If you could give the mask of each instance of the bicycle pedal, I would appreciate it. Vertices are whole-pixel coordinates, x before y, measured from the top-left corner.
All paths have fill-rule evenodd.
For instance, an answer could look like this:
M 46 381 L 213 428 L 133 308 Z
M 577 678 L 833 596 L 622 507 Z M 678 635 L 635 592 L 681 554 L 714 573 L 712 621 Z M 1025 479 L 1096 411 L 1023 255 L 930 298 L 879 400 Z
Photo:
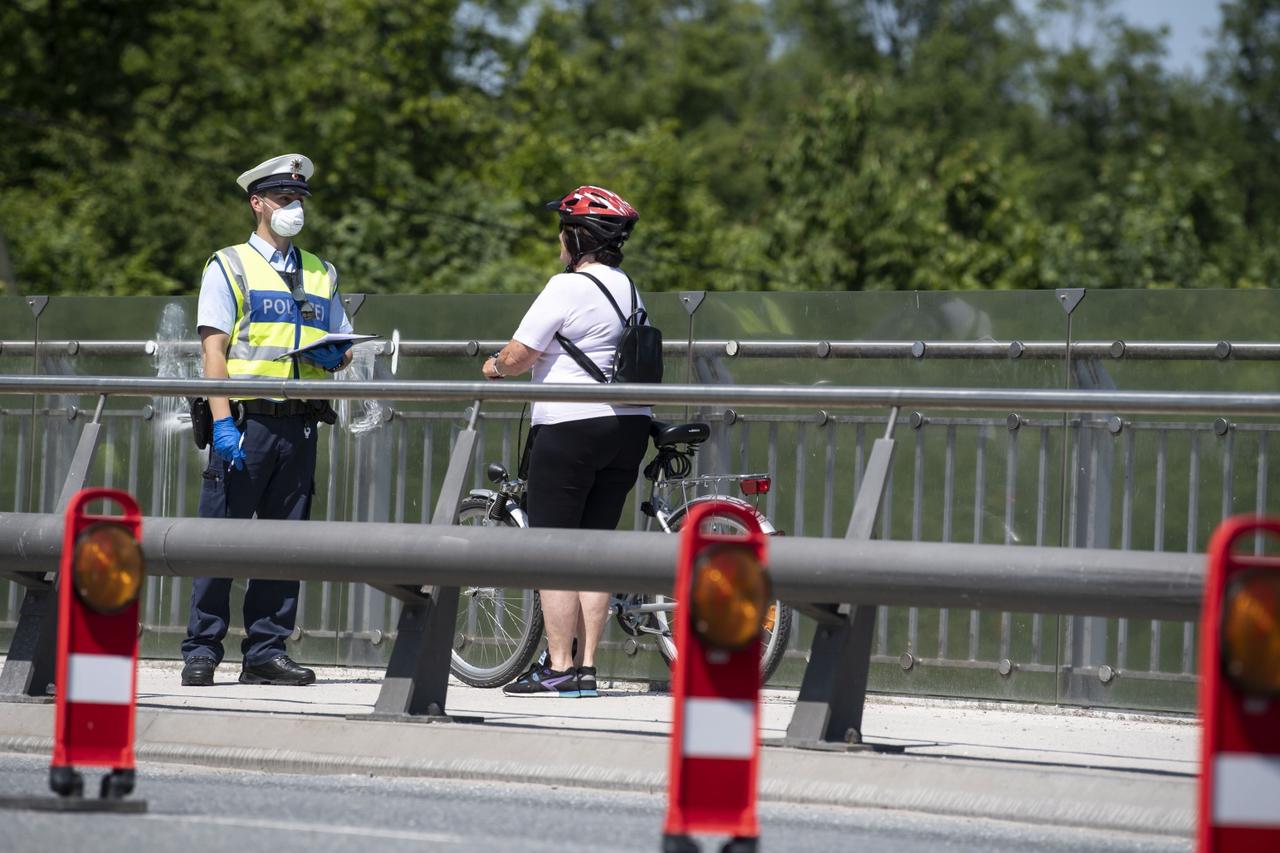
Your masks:
M 640 508 L 643 514 L 650 517 L 656 517 L 655 509 L 650 501 L 643 501 Z

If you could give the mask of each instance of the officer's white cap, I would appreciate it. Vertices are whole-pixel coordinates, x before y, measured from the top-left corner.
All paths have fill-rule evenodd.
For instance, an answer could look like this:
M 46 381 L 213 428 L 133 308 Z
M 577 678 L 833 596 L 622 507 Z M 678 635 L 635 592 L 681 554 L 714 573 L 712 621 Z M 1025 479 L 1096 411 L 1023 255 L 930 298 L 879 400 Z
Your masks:
M 237 181 L 241 188 L 251 195 L 260 192 L 271 190 L 283 192 L 297 192 L 310 195 L 308 181 L 314 173 L 313 162 L 305 155 L 293 153 L 272 158 L 265 161 L 240 175 Z

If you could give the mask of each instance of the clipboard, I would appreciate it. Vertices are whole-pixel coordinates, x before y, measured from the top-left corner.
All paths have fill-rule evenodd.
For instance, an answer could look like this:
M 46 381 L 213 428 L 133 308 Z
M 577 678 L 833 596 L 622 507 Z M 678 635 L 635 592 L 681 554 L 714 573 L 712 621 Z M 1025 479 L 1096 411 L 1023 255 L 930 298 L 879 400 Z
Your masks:
M 311 350 L 324 345 L 348 342 L 353 344 L 378 338 L 379 334 L 327 333 L 321 338 L 306 346 L 297 348 L 277 356 L 275 361 L 302 355 Z

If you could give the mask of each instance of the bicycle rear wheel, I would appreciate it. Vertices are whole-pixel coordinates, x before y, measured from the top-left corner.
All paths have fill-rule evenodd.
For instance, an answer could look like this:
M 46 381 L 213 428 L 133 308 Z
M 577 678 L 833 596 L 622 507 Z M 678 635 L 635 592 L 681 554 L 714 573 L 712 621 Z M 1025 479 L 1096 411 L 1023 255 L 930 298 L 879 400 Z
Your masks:
M 458 612 L 451 659 L 451 673 L 470 686 L 489 688 L 502 686 L 520 675 L 531 663 L 543 633 L 544 623 L 537 590 L 473 586 L 460 589 Z M 512 527 L 518 526 L 508 518 L 498 521 L 488 518 L 489 501 L 483 498 L 466 498 L 459 505 L 459 524 L 481 526 L 500 524 Z
M 792 630 L 794 612 L 780 600 L 775 600 L 771 605 L 766 617 L 762 634 L 761 659 L 762 685 L 770 679 L 782 663 Z M 659 652 L 669 667 L 677 657 L 676 639 L 673 635 L 673 621 L 670 617 L 673 611 L 659 611 L 653 615 L 662 632 L 655 637 Z M 717 532 L 732 535 L 745 535 L 745 529 L 737 520 L 727 516 L 712 515 L 704 523 Z M 683 508 L 673 515 L 670 523 L 673 531 L 678 532 L 685 518 L 685 512 Z M 674 609 L 675 601 L 669 597 L 659 595 L 652 598 L 655 603 L 670 602 Z M 773 532 L 772 524 L 765 529 L 768 534 Z

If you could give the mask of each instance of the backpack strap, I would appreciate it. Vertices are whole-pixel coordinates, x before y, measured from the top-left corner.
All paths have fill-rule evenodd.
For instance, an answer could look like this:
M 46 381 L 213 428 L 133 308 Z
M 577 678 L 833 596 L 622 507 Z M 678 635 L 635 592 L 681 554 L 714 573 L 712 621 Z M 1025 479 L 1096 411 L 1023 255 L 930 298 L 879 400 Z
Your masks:
M 597 382 L 606 384 L 610 382 L 601 369 L 578 347 L 567 338 L 559 333 L 556 333 L 555 338 L 565 351 L 581 368 Z
M 617 270 L 622 273 L 629 283 L 631 299 L 630 313 L 629 317 L 633 318 L 639 316 L 638 325 L 648 325 L 648 318 L 647 311 L 638 308 L 638 293 L 633 281 L 623 270 Z M 627 324 L 624 320 L 624 326 Z
M 624 277 L 626 277 L 630 286 L 631 294 L 631 317 L 638 318 L 637 325 L 645 326 L 649 325 L 647 310 L 638 308 L 638 292 L 634 283 L 627 274 L 623 272 Z
M 557 331 L 555 339 L 565 351 L 588 375 L 598 382 L 607 384 L 609 380 L 597 364 L 593 361 L 578 347 L 562 334 Z M 616 301 L 599 279 L 589 273 L 578 271 L 577 273 L 590 279 L 604 295 L 617 314 L 625 330 L 629 318 L 623 314 Z M 631 306 L 632 316 L 636 313 L 638 296 L 635 286 L 629 276 L 624 272 L 631 289 Z M 642 322 L 647 322 L 647 317 Z
M 618 315 L 625 329 L 630 318 L 639 317 L 637 325 L 648 325 L 648 318 L 647 311 L 638 309 L 638 291 L 632 279 L 623 271 L 619 269 L 617 271 L 623 274 L 629 285 L 631 299 L 630 314 L 624 316 L 615 300 L 602 283 L 595 276 L 578 270 L 577 274 L 583 275 L 592 280 L 605 296 Z
M 624 327 L 627 322 L 627 318 L 621 310 L 616 301 L 599 279 L 589 273 L 578 271 L 576 273 L 584 276 L 590 279 L 604 295 L 617 314 Z M 629 277 L 623 272 L 631 287 L 632 303 L 631 301 L 632 313 L 634 313 L 636 306 L 636 297 L 635 288 Z

